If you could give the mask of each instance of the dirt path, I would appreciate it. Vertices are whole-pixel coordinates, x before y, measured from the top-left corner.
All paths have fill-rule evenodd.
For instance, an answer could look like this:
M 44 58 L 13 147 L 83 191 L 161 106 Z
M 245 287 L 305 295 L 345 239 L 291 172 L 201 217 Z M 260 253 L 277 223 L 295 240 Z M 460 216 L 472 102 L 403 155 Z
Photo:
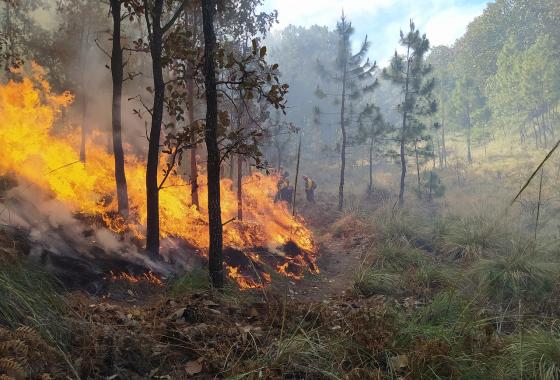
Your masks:
M 291 282 L 288 286 L 288 294 L 291 298 L 304 300 L 321 301 L 342 297 L 351 290 L 357 273 L 367 259 L 368 248 L 373 238 L 373 234 L 360 222 L 350 216 L 345 216 L 327 211 L 331 209 L 324 206 L 311 211 L 306 210 L 306 220 L 313 229 L 319 248 L 319 257 L 317 262 L 321 273 L 317 275 L 308 275 L 302 280 L 296 283 Z

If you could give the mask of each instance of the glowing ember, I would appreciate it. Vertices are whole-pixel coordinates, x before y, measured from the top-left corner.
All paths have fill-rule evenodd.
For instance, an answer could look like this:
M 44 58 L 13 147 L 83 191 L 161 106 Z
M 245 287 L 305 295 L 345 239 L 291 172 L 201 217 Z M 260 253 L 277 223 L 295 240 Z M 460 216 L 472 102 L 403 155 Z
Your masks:
M 131 215 L 127 221 L 117 216 L 113 158 L 98 141 L 106 141 L 106 137 L 100 137 L 98 132 L 91 134 L 87 145 L 88 159 L 86 166 L 79 162 L 80 137 L 78 131 L 57 125 L 54 129 L 54 122 L 61 113 L 74 99 L 70 93 L 59 95 L 51 94 L 50 86 L 43 78 L 43 69 L 33 64 L 31 75 L 18 82 L 11 81 L 4 85 L 0 85 L 0 140 L 4 143 L 0 155 L 0 174 L 11 172 L 16 174 L 19 179 L 29 182 L 64 203 L 75 212 L 98 217 L 110 229 L 117 233 L 140 239 L 144 239 L 146 216 L 145 180 L 145 164 L 127 149 L 126 171 Z M 299 248 L 297 256 L 287 255 L 278 268 L 280 273 L 293 278 L 300 278 L 306 270 L 316 272 L 316 250 L 311 232 L 300 218 L 293 218 L 286 204 L 273 202 L 278 178 L 256 173 L 243 179 L 244 222 L 235 221 L 224 226 L 224 245 L 241 250 L 262 247 L 273 251 L 292 242 Z M 189 183 L 173 173 L 160 193 L 160 218 L 162 238 L 180 238 L 205 252 L 209 244 L 207 213 L 207 188 L 204 175 L 199 176 L 199 187 L 200 211 L 191 205 L 190 192 L 185 190 Z M 223 179 L 221 183 L 222 209 L 223 220 L 229 220 L 237 216 L 237 201 L 231 180 Z M 231 264 L 228 268 L 228 275 L 237 281 L 241 287 L 258 287 L 251 278 L 247 278 L 234 270 L 237 265 Z M 262 273 L 258 285 L 269 283 L 271 279 Z
M 159 286 L 163 286 L 163 283 L 161 279 L 151 271 L 144 273 L 140 276 L 135 276 L 125 272 L 115 274 L 115 273 L 111 271 L 106 279 L 109 279 L 113 281 L 126 281 L 132 283 L 140 283 L 141 281 L 145 281 L 154 285 Z

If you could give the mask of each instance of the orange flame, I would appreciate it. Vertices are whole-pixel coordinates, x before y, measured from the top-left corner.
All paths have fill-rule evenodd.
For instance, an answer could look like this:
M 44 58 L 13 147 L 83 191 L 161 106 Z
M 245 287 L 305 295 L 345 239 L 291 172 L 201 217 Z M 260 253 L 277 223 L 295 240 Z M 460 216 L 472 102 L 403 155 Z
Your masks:
M 92 134 L 88 142 L 88 159 L 85 165 L 79 162 L 79 134 L 68 127 L 55 124 L 63 109 L 72 103 L 74 97 L 67 92 L 60 95 L 52 94 L 49 84 L 44 79 L 44 70 L 36 65 L 32 65 L 31 75 L 23 78 L 21 82 L 12 81 L 0 86 L 0 140 L 4 143 L 0 155 L 0 173 L 12 172 L 63 202 L 76 212 L 100 217 L 108 228 L 117 233 L 128 233 L 141 240 L 145 235 L 146 213 L 145 182 L 145 164 L 127 149 L 126 162 L 126 172 L 131 216 L 126 221 L 116 215 L 116 203 L 113 158 Z M 224 228 L 224 245 L 241 249 L 260 247 L 273 249 L 292 241 L 301 249 L 305 257 L 290 258 L 290 262 L 302 268 L 308 267 L 315 271 L 316 250 L 311 232 L 300 217 L 294 218 L 285 204 L 272 201 L 276 191 L 277 178 L 257 172 L 243 179 L 243 205 L 244 221 L 228 223 Z M 171 174 L 165 188 L 160 191 L 160 218 L 162 238 L 171 237 L 181 238 L 204 251 L 209 245 L 207 211 L 207 192 L 206 179 L 202 174 L 199 178 L 200 211 L 191 204 L 190 192 L 185 190 L 189 183 L 179 176 Z M 221 183 L 221 200 L 223 220 L 229 220 L 237 215 L 237 200 L 231 179 L 223 179 Z M 228 274 L 243 287 L 257 287 L 261 284 L 270 282 L 270 278 L 265 278 L 257 284 L 239 274 L 233 266 L 228 268 Z M 293 277 L 286 270 L 278 267 L 280 273 Z M 167 158 L 162 154 L 162 162 Z
M 125 272 L 119 273 L 115 273 L 111 271 L 107 279 L 114 281 L 126 281 L 132 283 L 140 283 L 141 281 L 145 281 L 154 285 L 159 286 L 163 286 L 163 283 L 161 279 L 151 271 L 144 273 L 140 276 L 135 276 Z

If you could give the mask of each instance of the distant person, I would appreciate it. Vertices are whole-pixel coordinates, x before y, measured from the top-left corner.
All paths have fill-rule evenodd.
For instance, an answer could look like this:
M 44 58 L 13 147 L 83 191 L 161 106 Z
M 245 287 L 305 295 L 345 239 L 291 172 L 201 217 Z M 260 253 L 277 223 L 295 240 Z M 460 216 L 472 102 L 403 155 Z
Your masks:
M 307 201 L 310 203 L 315 203 L 315 197 L 314 193 L 317 186 L 315 182 L 309 177 L 307 176 L 303 176 L 304 181 L 305 185 L 305 189 Z
M 290 183 L 288 178 L 290 174 L 286 171 L 284 171 L 281 175 L 280 179 L 277 183 L 277 192 L 274 201 L 276 202 L 286 200 L 287 195 L 285 194 L 289 191 Z

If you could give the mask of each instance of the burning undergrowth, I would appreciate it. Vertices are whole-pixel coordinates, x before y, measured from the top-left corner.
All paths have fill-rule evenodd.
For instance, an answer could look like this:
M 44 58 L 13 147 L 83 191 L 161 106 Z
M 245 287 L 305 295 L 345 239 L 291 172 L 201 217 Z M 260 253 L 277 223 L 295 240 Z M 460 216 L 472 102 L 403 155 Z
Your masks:
M 192 205 L 187 180 L 173 173 L 160 193 L 160 215 L 163 262 L 151 262 L 142 251 L 146 223 L 145 169 L 143 160 L 127 148 L 126 167 L 130 215 L 126 221 L 116 214 L 115 184 L 113 170 L 113 158 L 99 141 L 106 141 L 96 132 L 89 133 L 87 163 L 79 161 L 79 133 L 60 122 L 62 111 L 73 102 L 71 94 L 53 95 L 41 68 L 33 65 L 31 75 L 0 86 L 0 136 L 5 146 L 0 155 L 0 172 L 6 180 L 2 182 L 3 204 L 0 216 L 3 224 L 21 227 L 28 232 L 32 248 L 29 255 L 51 262 L 62 271 L 65 267 L 107 278 L 129 275 L 131 279 L 142 278 L 152 271 L 163 276 L 202 266 L 208 245 L 207 190 L 204 175 L 200 177 L 199 186 L 200 210 Z M 225 261 L 228 275 L 243 288 L 261 287 L 271 282 L 271 271 L 298 280 L 308 271 L 316 273 L 316 249 L 311 232 L 300 218 L 294 218 L 284 203 L 274 203 L 277 179 L 257 172 L 243 179 L 243 221 L 234 221 L 224 226 Z M 221 185 L 222 214 L 224 220 L 232 220 L 237 214 L 237 197 L 231 180 L 223 179 Z M 90 268 L 79 270 L 74 266 Z M 81 278 L 94 281 L 86 275 Z

